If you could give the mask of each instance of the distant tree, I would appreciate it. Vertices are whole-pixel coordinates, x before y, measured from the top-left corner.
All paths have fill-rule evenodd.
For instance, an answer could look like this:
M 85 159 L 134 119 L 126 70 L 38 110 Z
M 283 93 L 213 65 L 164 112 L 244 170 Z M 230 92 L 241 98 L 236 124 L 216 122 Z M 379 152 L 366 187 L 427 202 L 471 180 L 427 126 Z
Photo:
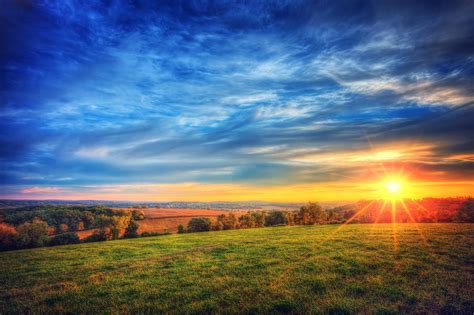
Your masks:
M 265 225 L 266 220 L 266 216 L 265 212 L 261 211 L 253 211 L 255 212 L 251 212 L 251 214 L 253 218 L 255 226 L 256 227 L 264 227 Z
M 129 224 L 130 220 L 131 220 L 131 216 L 121 215 L 110 216 L 104 215 L 97 215 L 95 225 L 99 228 L 98 234 L 99 234 L 98 238 L 102 240 L 102 239 L 109 240 L 118 239 L 121 235 L 125 233 L 125 230 Z
M 211 222 L 209 218 L 192 218 L 188 223 L 188 228 L 186 229 L 190 232 L 198 232 L 209 231 L 211 227 Z
M 144 220 L 145 218 L 145 216 L 144 211 L 140 210 L 132 210 L 132 216 L 133 220 L 139 221 L 137 220 Z
M 138 231 L 139 227 L 139 225 L 134 219 L 130 220 L 128 225 L 126 229 L 125 230 L 124 237 L 127 238 L 134 238 L 139 237 Z
M 212 230 L 218 230 L 216 231 L 224 230 L 224 224 L 226 220 L 226 215 L 224 214 L 222 214 L 218 216 L 215 223 L 212 227 Z
M 82 221 L 78 221 L 76 225 L 76 231 L 81 231 L 85 229 L 84 223 Z
M 287 212 L 286 213 L 287 221 L 287 225 L 290 225 L 291 226 L 295 225 L 295 213 L 293 211 L 289 211 Z
M 50 236 L 54 235 L 55 233 L 56 235 L 56 228 L 52 226 L 48 226 L 48 230 L 47 234 Z
M 65 234 L 60 234 L 55 236 L 50 240 L 49 245 L 52 246 L 60 245 L 75 244 L 80 243 L 80 239 L 77 233 L 63 233 Z
M 247 213 L 239 217 L 239 222 L 240 228 L 254 228 L 255 226 L 255 220 L 253 216 L 252 216 L 250 212 Z
M 5 223 L 0 223 L 0 250 L 4 250 L 13 249 L 15 244 L 14 245 L 15 234 L 16 236 L 16 231 L 15 227 L 12 226 Z
M 69 228 L 67 224 L 60 224 L 58 230 L 59 233 L 66 233 L 69 229 Z
M 287 213 L 283 211 L 276 211 L 276 210 L 268 213 L 268 215 L 266 217 L 266 221 L 265 225 L 268 226 L 282 225 L 286 225 L 288 222 Z
M 33 221 L 21 224 L 17 228 L 17 233 L 15 237 L 15 242 L 20 248 L 27 247 L 38 247 L 46 245 L 48 238 L 48 224 L 44 221 L 38 219 L 34 219 Z
M 179 224 L 178 227 L 178 234 L 182 234 L 186 232 L 186 231 L 183 225 L 181 224 Z
M 474 198 L 470 198 L 466 200 L 466 201 L 462 203 L 457 212 L 453 217 L 453 221 L 456 222 L 466 222 L 473 223 L 474 221 Z
M 326 213 L 319 204 L 311 202 L 309 202 L 306 206 L 302 206 L 299 211 L 297 216 L 297 220 L 299 224 L 307 225 L 320 224 L 325 222 L 326 220 Z
M 223 223 L 223 229 L 226 230 L 235 229 L 239 227 L 238 220 L 234 213 L 230 213 L 224 218 Z

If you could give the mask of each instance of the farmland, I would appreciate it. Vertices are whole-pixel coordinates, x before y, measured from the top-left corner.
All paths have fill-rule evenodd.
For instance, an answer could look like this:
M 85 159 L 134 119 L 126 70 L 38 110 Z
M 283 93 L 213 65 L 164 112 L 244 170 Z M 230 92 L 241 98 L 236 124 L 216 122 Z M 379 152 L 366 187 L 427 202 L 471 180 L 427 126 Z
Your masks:
M 157 232 L 161 233 L 166 232 L 176 233 L 179 224 L 186 226 L 191 218 L 196 217 L 208 217 L 213 221 L 218 215 L 233 213 L 237 216 L 244 214 L 245 211 L 212 210 L 194 209 L 165 208 L 148 208 L 144 209 L 139 209 L 145 213 L 145 219 L 138 222 L 140 226 L 138 230 L 139 233 L 148 232 Z M 83 239 L 91 234 L 96 230 L 86 230 L 77 232 L 80 238 Z M 129 211 L 129 208 L 114 208 Z
M 100 312 L 106 308 L 111 312 L 160 312 L 183 313 L 198 312 L 253 313 L 257 312 L 306 313 L 310 312 L 339 313 L 367 312 L 371 313 L 420 312 L 472 313 L 474 305 L 473 287 L 474 241 L 474 224 L 355 224 L 342 227 L 337 225 L 281 227 L 197 233 L 33 249 L 0 253 L 0 284 L 0 313 L 25 312 Z
M 166 230 L 172 232 L 176 232 L 179 224 L 186 226 L 190 219 L 194 217 L 209 217 L 211 220 L 222 214 L 234 213 L 237 217 L 245 213 L 245 211 L 208 210 L 196 209 L 189 209 L 167 208 L 162 209 L 156 208 L 149 208 L 147 209 L 141 209 L 145 215 L 145 220 L 140 221 L 140 225 L 139 232 L 162 232 Z

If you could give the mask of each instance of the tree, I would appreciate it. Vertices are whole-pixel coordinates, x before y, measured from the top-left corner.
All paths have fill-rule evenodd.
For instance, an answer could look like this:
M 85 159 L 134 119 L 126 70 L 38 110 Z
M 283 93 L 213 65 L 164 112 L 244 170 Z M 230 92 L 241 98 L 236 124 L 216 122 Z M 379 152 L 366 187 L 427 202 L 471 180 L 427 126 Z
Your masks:
M 129 224 L 131 217 L 130 215 L 116 215 L 112 216 L 102 215 L 97 215 L 95 225 L 99 228 L 98 237 L 100 239 L 110 240 L 117 239 L 126 232 L 125 230 Z
M 178 227 L 178 234 L 182 234 L 186 232 L 186 231 L 183 225 L 181 224 L 179 224 Z
M 135 238 L 139 236 L 138 232 L 139 225 L 136 221 L 132 219 L 129 223 L 126 229 L 125 230 L 124 237 L 127 238 Z
M 229 213 L 227 216 L 223 215 L 219 216 L 218 219 L 219 221 L 219 218 L 222 218 L 221 223 L 222 221 L 223 226 L 223 230 L 227 230 L 234 229 L 238 228 L 238 220 L 234 213 Z
M 37 219 L 33 219 L 33 221 L 21 224 L 18 226 L 15 241 L 19 247 L 38 247 L 43 246 L 47 243 L 48 239 L 48 224 L 41 220 Z
M 201 217 L 202 218 L 192 218 L 188 223 L 187 231 L 191 232 L 200 232 L 209 231 L 211 226 L 211 222 L 209 218 L 205 218 Z
M 287 213 L 283 211 L 271 211 L 266 217 L 266 226 L 285 225 L 288 223 Z
M 78 221 L 80 222 L 77 222 L 76 227 L 76 231 L 81 231 L 85 229 L 84 223 L 82 221 Z
M 266 216 L 265 212 L 261 211 L 256 211 L 251 213 L 252 216 L 254 221 L 255 227 L 264 227 L 265 225 L 266 220 Z
M 453 216 L 453 221 L 456 222 L 466 222 L 473 223 L 474 221 L 474 198 L 468 198 L 459 208 L 458 212 Z
M 58 233 L 66 233 L 69 229 L 68 225 L 66 224 L 60 224 L 59 227 L 58 231 L 60 232 Z
M 16 233 L 16 228 L 12 226 L 5 223 L 0 223 L 0 250 L 4 250 L 13 249 L 14 247 L 14 240 Z
M 144 211 L 140 210 L 132 210 L 132 216 L 133 220 L 139 221 L 137 220 L 144 220 L 145 218 L 145 216 Z
M 300 224 L 307 225 L 320 224 L 326 221 L 326 213 L 319 204 L 311 202 L 309 202 L 306 206 L 302 206 L 299 211 L 297 216 L 299 225 Z
M 54 246 L 59 245 L 76 244 L 80 243 L 80 239 L 77 233 L 64 233 L 66 234 L 55 235 L 57 236 L 53 237 L 49 243 L 49 245 Z
M 255 222 L 254 218 L 251 214 L 250 212 L 247 213 L 239 217 L 239 224 L 241 228 L 254 228 L 255 226 Z
M 295 225 L 295 215 L 293 211 L 288 211 L 287 213 L 286 211 L 287 223 L 287 224 L 291 226 Z

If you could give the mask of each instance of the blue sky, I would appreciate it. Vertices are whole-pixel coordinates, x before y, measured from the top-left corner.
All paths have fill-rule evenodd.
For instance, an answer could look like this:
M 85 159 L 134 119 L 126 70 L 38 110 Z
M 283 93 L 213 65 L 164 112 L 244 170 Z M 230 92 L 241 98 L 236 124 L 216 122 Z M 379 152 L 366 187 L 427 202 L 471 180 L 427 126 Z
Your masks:
M 153 185 L 183 185 L 191 183 L 214 188 L 220 185 L 237 185 L 241 188 L 283 185 L 313 185 L 365 180 L 364 170 L 377 162 L 417 169 L 417 180 L 452 182 L 474 182 L 474 3 L 470 1 L 311 1 L 268 1 L 263 2 L 205 1 L 3 1 L 0 17 L 0 61 L 1 71 L 0 174 L 1 196 L 8 198 L 60 197 L 67 193 L 86 198 L 92 191 L 129 193 Z M 149 197 L 167 199 L 166 193 L 151 193 Z

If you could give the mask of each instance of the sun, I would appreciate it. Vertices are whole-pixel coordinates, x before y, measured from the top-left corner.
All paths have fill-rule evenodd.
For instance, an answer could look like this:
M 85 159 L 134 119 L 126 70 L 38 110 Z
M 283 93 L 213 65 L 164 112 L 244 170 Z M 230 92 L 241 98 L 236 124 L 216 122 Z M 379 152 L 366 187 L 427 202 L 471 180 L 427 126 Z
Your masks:
M 388 179 L 383 182 L 381 187 L 382 193 L 385 199 L 398 199 L 402 197 L 402 196 L 404 185 L 403 181 L 399 179 Z
M 401 186 L 401 182 L 391 181 L 386 183 L 386 187 L 388 191 L 389 192 L 393 194 L 398 194 L 396 193 L 400 192 Z

